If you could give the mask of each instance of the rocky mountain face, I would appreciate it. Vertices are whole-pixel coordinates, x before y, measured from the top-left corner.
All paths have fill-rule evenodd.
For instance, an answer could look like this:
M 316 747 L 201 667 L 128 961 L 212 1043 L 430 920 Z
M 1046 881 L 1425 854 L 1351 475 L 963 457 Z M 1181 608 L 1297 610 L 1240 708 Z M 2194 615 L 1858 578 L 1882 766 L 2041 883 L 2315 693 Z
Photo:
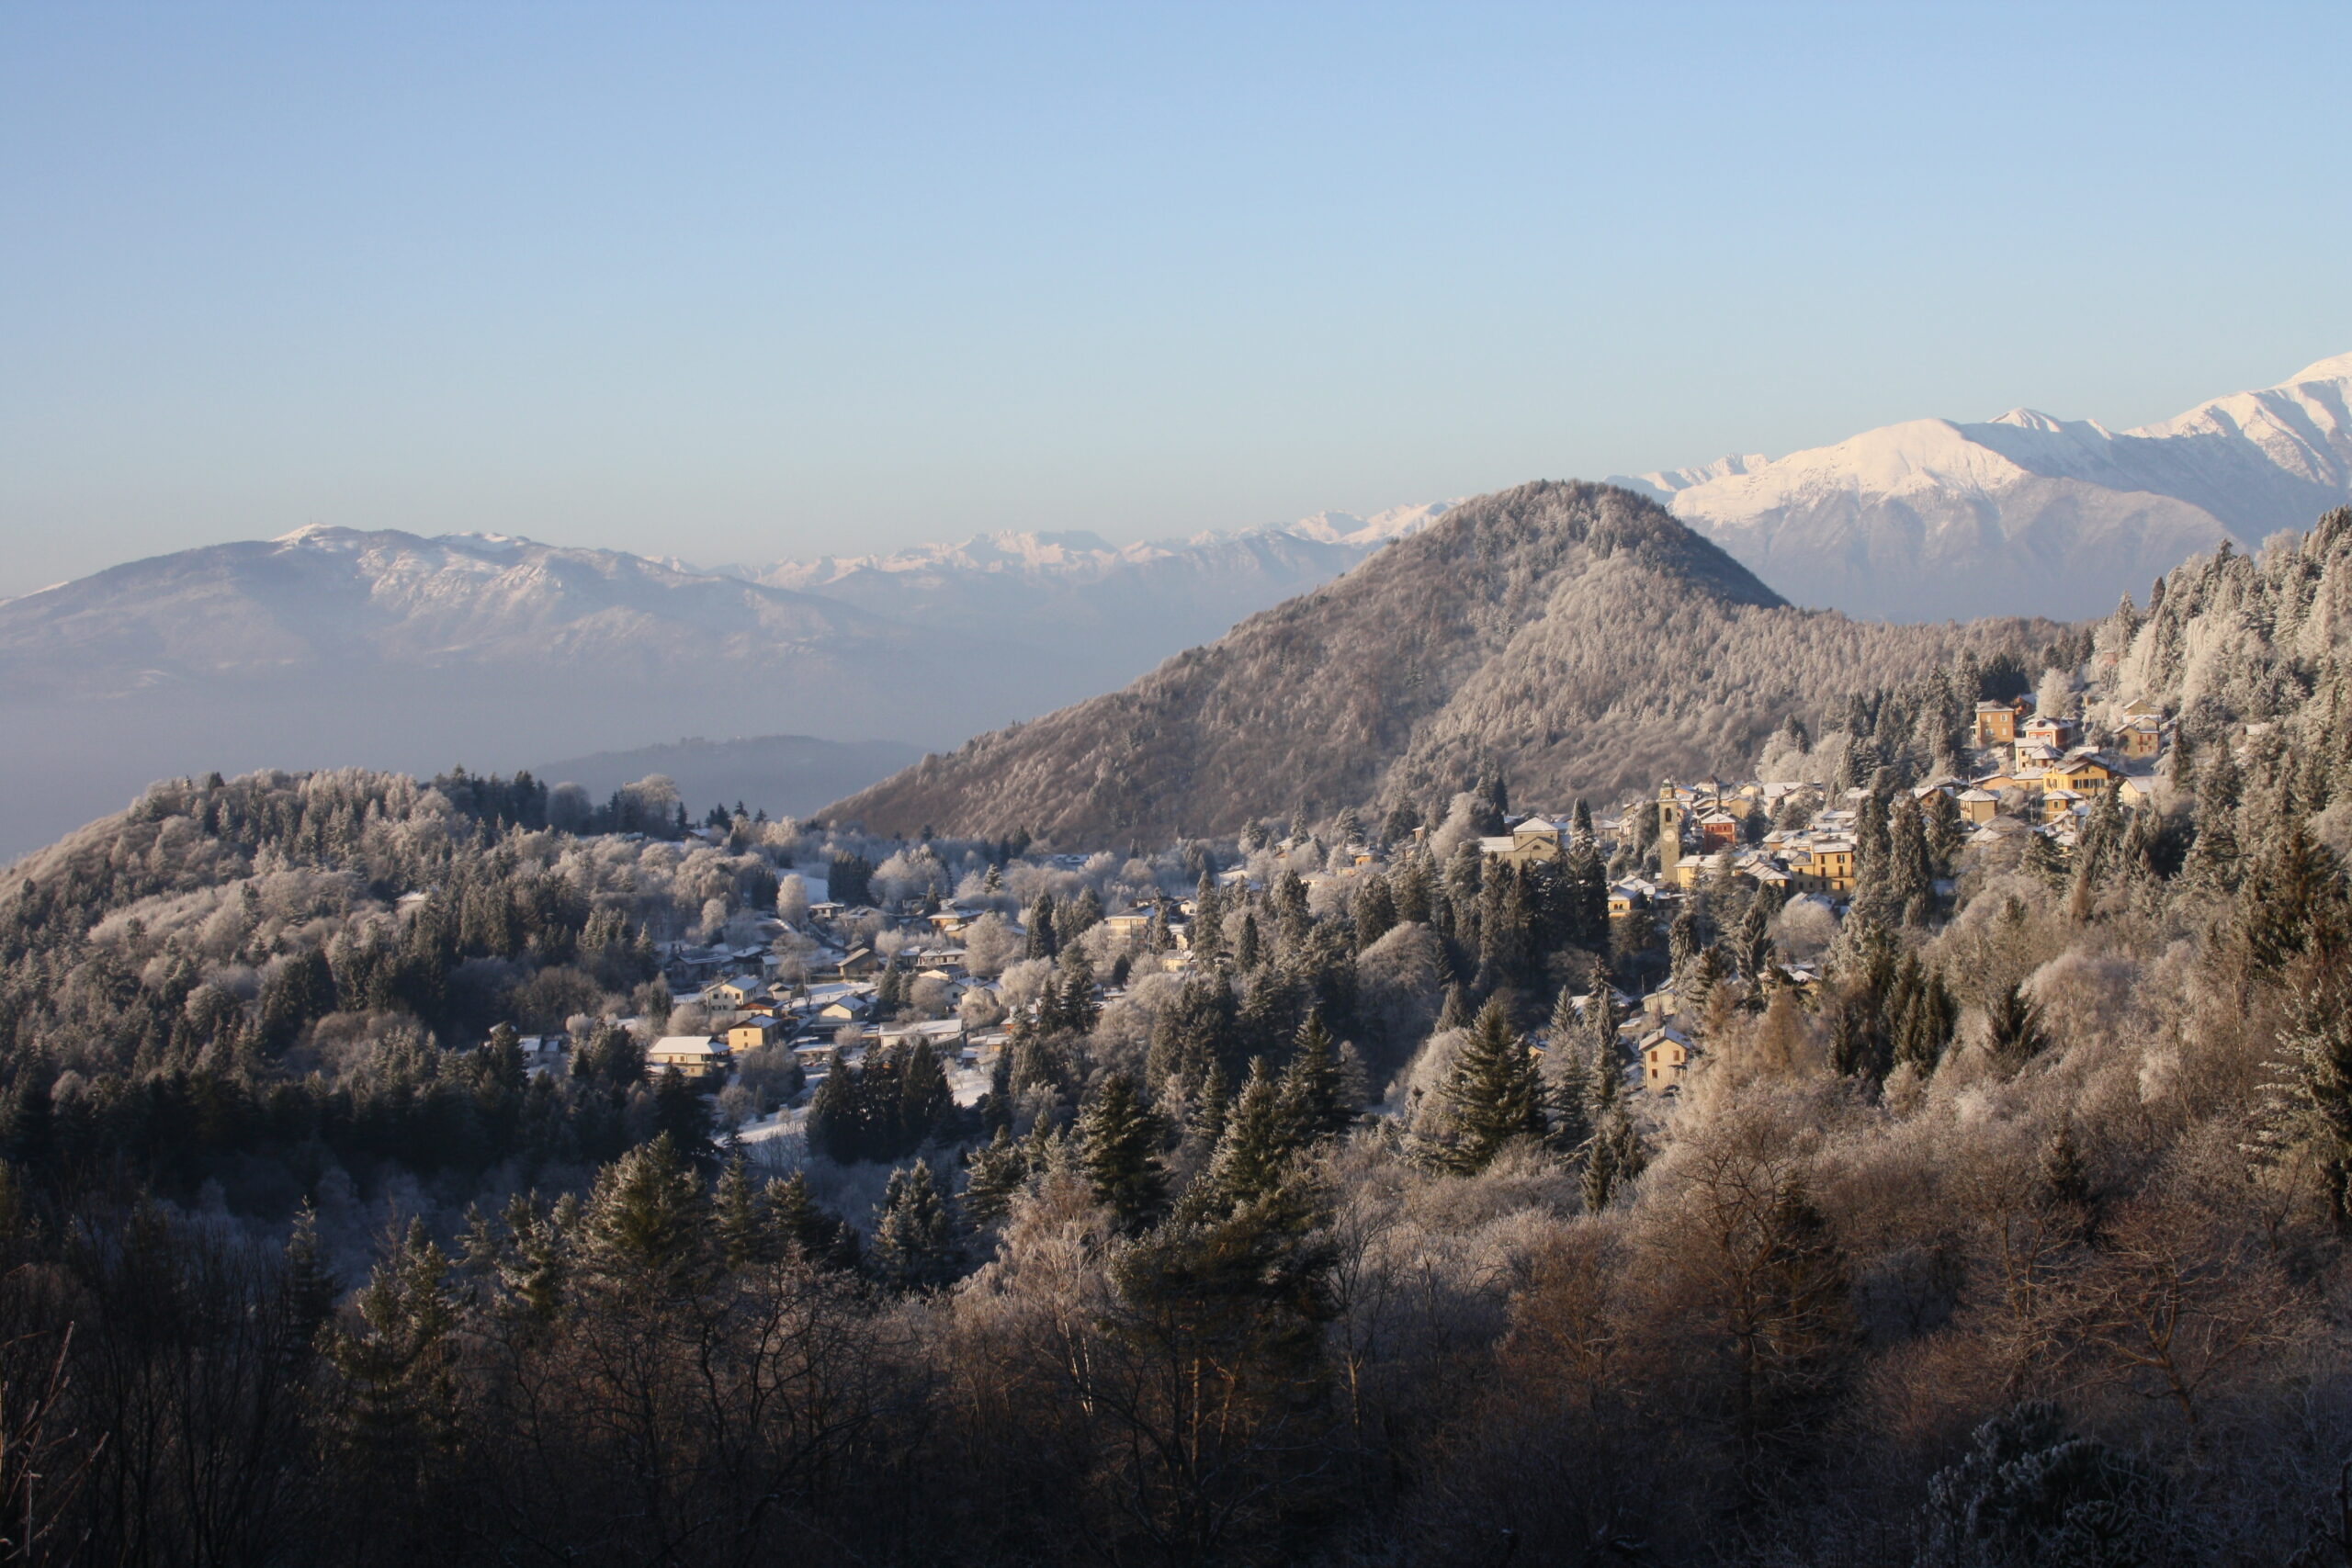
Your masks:
M 1745 567 L 1645 497 L 1605 484 L 1541 482 L 1465 502 L 1332 583 L 1246 620 L 1218 642 L 1181 654 L 1125 689 L 981 738 L 837 803 L 828 814 L 891 832 L 1008 833 L 1018 828 L 1077 843 L 1233 831 L 1252 816 L 1414 801 L 1432 807 L 1487 767 L 1500 767 L 1523 799 L 1557 802 L 1741 761 L 1788 712 L 1816 720 L 1855 690 L 1956 659 L 1962 649 L 2029 651 L 2059 628 L 2013 618 L 1973 626 L 1893 626 L 1792 607 Z
M 2307 528 L 2322 512 L 2352 499 L 2352 354 L 2317 362 L 2276 387 L 2215 399 L 2170 420 L 2118 434 L 2092 421 L 2066 421 L 2022 408 L 1979 424 L 1931 419 L 1898 423 L 1775 460 L 1758 455 L 1614 480 L 1654 496 L 1796 602 L 1899 620 L 2027 612 L 2077 619 L 2110 610 L 2126 591 L 2143 597 L 2154 579 L 2228 537 L 2250 547 L 2276 530 Z

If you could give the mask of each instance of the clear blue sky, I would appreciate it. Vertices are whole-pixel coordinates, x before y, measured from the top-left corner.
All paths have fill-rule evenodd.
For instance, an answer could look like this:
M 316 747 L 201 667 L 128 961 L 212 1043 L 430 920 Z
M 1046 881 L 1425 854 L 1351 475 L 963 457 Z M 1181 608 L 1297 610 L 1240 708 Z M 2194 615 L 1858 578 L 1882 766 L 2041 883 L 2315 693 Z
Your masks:
M 1802 446 L 1921 413 L 1984 418 L 2018 402 L 2131 424 L 2352 348 L 2352 183 L 2343 144 L 2352 6 L 1619 5 L 1594 6 L 383 4 L 0 6 L 0 594 L 130 557 L 322 522 L 433 531 L 492 529 L 716 561 L 873 547 L 1012 525 L 1143 536 Z

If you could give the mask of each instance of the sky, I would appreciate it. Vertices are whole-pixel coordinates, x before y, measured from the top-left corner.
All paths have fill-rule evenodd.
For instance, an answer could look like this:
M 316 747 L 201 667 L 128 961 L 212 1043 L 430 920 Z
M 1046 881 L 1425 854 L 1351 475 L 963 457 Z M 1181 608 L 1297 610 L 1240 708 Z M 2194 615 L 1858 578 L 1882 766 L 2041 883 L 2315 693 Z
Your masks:
M 295 4 L 12 5 L 0 17 L 0 596 L 166 550 L 328 525 L 511 534 L 719 563 L 884 548 L 999 528 L 1090 529 L 1122 541 L 1814 446 L 1904 417 L 1985 418 L 2018 404 L 2129 426 L 2352 349 L 2352 173 L 2338 147 L 2352 6 L 1279 5 Z

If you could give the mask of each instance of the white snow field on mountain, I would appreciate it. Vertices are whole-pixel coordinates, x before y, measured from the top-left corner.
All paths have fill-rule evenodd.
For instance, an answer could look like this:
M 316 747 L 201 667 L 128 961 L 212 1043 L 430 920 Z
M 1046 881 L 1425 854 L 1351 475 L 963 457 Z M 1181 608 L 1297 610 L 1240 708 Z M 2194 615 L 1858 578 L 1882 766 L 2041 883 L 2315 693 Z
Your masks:
M 1702 467 L 1613 479 L 1657 497 L 1794 602 L 1902 621 L 2026 613 L 2074 619 L 2105 612 L 2127 591 L 2143 598 L 2154 578 L 2226 536 L 2250 547 L 2276 530 L 2302 527 L 2352 497 L 2352 353 L 2320 361 L 2273 387 L 2216 398 L 2169 420 L 2122 432 L 2020 408 L 1982 423 L 1920 418 L 1778 458 L 1736 455 Z

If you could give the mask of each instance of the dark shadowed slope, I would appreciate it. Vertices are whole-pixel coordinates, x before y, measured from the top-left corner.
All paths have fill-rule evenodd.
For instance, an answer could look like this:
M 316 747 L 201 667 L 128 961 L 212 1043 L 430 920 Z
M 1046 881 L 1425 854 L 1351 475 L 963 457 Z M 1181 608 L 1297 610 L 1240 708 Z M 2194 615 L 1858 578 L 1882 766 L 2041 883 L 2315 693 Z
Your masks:
M 1544 481 L 1469 502 L 1331 585 L 1250 618 L 1216 643 L 1182 654 L 1125 689 L 981 738 L 840 802 L 831 812 L 888 832 L 1003 833 L 1023 827 L 1059 840 L 1151 840 L 1234 829 L 1252 815 L 1440 797 L 1487 765 L 1499 765 L 1528 800 L 1615 791 L 1669 772 L 1690 773 L 1741 761 L 1788 711 L 1816 718 L 1860 687 L 1879 685 L 1955 658 L 1963 648 L 2027 649 L 2057 628 L 2022 620 L 1896 627 L 1791 607 L 1746 569 L 1645 497 L 1607 485 Z

